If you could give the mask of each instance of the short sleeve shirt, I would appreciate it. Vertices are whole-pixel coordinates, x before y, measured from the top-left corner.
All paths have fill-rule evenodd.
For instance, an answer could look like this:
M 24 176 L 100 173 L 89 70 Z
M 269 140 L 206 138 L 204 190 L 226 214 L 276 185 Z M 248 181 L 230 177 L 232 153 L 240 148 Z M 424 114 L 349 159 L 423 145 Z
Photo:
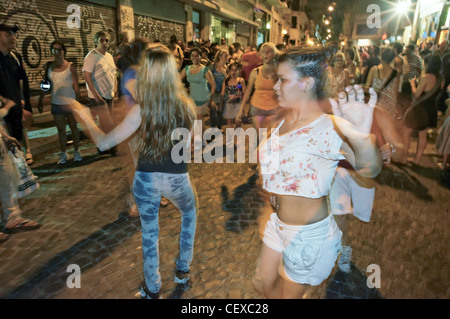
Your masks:
M 117 75 L 116 70 L 116 66 L 113 58 L 111 54 L 107 52 L 103 55 L 97 50 L 93 49 L 85 57 L 82 71 L 92 73 L 92 78 L 95 88 L 101 97 L 108 99 L 113 99 Z M 91 90 L 86 83 L 88 91 L 88 98 L 95 98 Z
M 300 196 L 310 198 L 319 198 L 328 195 L 336 172 L 337 165 L 344 157 L 340 152 L 342 140 L 336 131 L 329 115 L 323 114 L 311 123 L 303 127 L 279 136 L 275 134 L 285 121 L 283 121 L 269 139 L 262 144 L 259 151 L 263 188 L 274 194 Z

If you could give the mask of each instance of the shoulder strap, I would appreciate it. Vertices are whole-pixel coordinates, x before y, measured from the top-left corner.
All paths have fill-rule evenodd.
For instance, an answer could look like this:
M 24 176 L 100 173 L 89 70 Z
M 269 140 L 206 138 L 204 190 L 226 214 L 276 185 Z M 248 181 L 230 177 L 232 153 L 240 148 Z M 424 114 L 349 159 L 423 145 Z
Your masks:
M 16 54 L 12 51 L 10 51 L 11 56 L 13 57 L 19 66 L 20 68 L 21 64 L 20 61 Z
M 51 64 L 51 61 L 50 61 L 46 62 L 46 63 L 44 67 L 45 72 L 44 74 L 44 78 L 45 80 L 49 80 L 48 72 L 50 68 Z
M 393 70 L 386 80 L 381 89 L 382 90 L 387 87 L 392 80 L 396 77 L 397 73 L 397 72 L 394 68 Z
M 433 95 L 439 90 L 441 89 L 442 79 L 441 75 L 440 77 L 436 77 L 436 83 L 433 89 L 427 92 L 421 96 L 417 99 L 412 102 L 412 106 L 417 105 L 423 101 L 429 98 Z

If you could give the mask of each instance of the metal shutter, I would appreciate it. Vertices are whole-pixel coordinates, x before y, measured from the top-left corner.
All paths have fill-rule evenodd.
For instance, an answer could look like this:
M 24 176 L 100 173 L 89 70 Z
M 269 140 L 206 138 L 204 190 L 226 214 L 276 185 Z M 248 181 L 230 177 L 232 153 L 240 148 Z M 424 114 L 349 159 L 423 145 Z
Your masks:
M 185 37 L 185 25 L 179 23 L 167 21 L 143 15 L 134 14 L 135 37 L 138 38 L 140 37 L 149 39 L 153 41 L 156 40 L 160 40 L 162 44 L 168 45 L 170 41 L 170 36 L 176 35 L 178 40 L 184 41 Z
M 30 84 L 30 89 L 38 89 L 43 76 L 43 66 L 48 61 L 53 60 L 49 46 L 56 39 L 62 40 L 67 48 L 66 59 L 72 62 L 76 65 L 80 83 L 84 82 L 81 71 L 85 55 L 94 47 L 94 34 L 101 30 L 106 30 L 111 36 L 112 45 L 116 42 L 117 24 L 117 17 L 115 8 L 74 0 L 69 1 L 61 0 L 34 0 L 36 1 L 6 2 L 0 2 L 0 19 L 1 23 L 16 24 L 22 29 L 17 33 L 17 50 L 23 57 Z M 80 5 L 81 21 L 80 28 L 70 29 L 67 24 L 67 20 L 72 12 L 65 12 L 70 4 Z

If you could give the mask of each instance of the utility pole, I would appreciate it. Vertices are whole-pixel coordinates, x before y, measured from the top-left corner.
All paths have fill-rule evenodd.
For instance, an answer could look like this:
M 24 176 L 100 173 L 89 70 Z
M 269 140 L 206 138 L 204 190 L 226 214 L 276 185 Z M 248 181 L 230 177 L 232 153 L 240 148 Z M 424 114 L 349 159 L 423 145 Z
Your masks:
M 417 39 L 418 17 L 419 19 L 420 4 L 421 0 L 417 0 L 414 16 L 413 24 L 411 30 L 411 35 L 410 42 L 416 43 Z

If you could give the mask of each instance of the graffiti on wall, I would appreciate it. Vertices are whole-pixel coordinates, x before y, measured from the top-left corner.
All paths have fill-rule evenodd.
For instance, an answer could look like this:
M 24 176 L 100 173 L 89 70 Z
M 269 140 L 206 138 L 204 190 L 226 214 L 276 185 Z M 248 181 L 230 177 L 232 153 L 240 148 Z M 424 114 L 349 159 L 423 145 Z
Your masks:
M 134 28 L 134 11 L 132 7 L 129 7 L 121 5 L 120 8 L 120 31 L 122 32 L 126 32 L 128 36 L 129 41 L 132 41 L 134 38 L 135 29 Z
M 67 47 L 66 59 L 74 63 L 77 69 L 79 80 L 81 80 L 81 71 L 85 55 L 94 47 L 94 34 L 101 30 L 107 31 L 111 36 L 112 46 L 116 38 L 113 9 L 97 7 L 81 3 L 76 4 L 79 6 L 80 22 L 78 28 L 68 27 L 68 21 L 71 11 L 67 12 L 67 6 L 77 2 L 73 1 L 45 1 L 31 0 L 27 1 L 9 0 L 0 0 L 0 22 L 19 26 L 20 30 L 16 33 L 17 43 L 17 50 L 22 56 L 29 79 L 31 89 L 37 89 L 43 77 L 43 67 L 46 62 L 52 60 L 50 49 L 50 44 L 57 39 L 61 40 Z
M 135 15 L 135 27 L 136 37 L 146 38 L 152 40 L 152 41 L 157 40 L 164 44 L 169 44 L 171 35 L 176 35 L 178 40 L 184 40 L 184 25 L 166 21 L 161 20 L 146 16 Z

